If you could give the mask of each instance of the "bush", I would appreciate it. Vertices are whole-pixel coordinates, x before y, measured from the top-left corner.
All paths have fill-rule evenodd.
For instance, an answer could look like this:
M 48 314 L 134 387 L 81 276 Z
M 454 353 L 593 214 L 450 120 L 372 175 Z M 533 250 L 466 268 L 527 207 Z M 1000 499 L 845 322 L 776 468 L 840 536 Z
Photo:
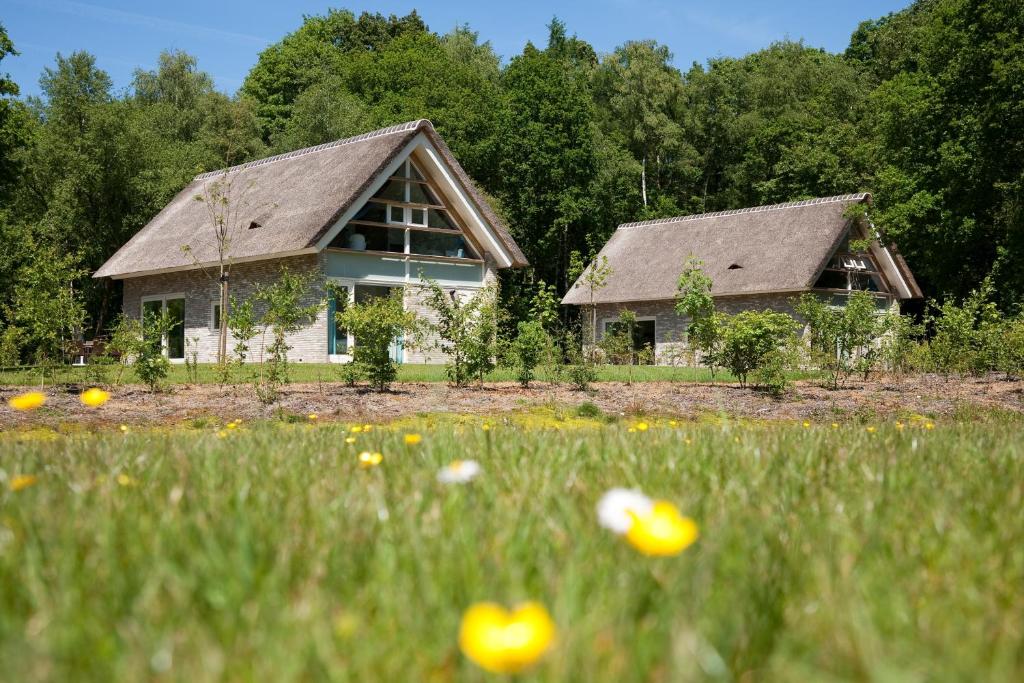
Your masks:
M 139 330 L 140 334 L 135 349 L 134 370 L 139 379 L 149 387 L 150 391 L 155 391 L 161 387 L 169 373 L 170 363 L 163 351 L 163 340 L 177 323 L 172 321 L 165 310 L 159 314 L 153 313 L 144 316 L 138 329 L 126 323 L 123 334 L 128 335 L 133 328 Z M 126 339 L 124 343 L 130 347 L 134 343 Z
M 866 375 L 873 367 L 878 355 L 877 341 L 884 333 L 887 318 L 879 315 L 875 297 L 868 291 L 854 291 L 847 298 L 846 304 L 842 306 L 833 306 L 816 294 L 803 294 L 796 306 L 797 313 L 805 319 L 809 328 L 809 344 L 812 362 L 828 375 L 832 387 L 837 388 L 848 379 L 853 372 L 860 371 Z
M 349 304 L 336 314 L 339 325 L 350 332 L 356 340 L 352 349 L 353 363 L 360 373 L 367 378 L 373 387 L 381 391 L 386 390 L 397 376 L 397 365 L 391 357 L 390 349 L 395 339 L 400 336 L 410 337 L 409 346 L 414 346 L 419 325 L 417 316 L 413 312 L 404 310 L 402 290 L 392 292 L 391 296 L 374 298 L 362 303 Z
M 769 354 L 779 351 L 791 341 L 797 324 L 795 320 L 788 315 L 768 310 L 762 311 L 744 311 L 735 315 L 723 317 L 721 348 L 717 355 L 719 364 L 727 369 L 745 386 L 751 373 L 761 368 Z
M 437 319 L 434 329 L 438 337 L 437 348 L 447 355 L 446 372 L 451 382 L 457 386 L 465 386 L 470 378 L 477 377 L 482 384 L 485 375 L 493 370 L 498 353 L 497 336 L 498 299 L 496 286 L 491 283 L 464 301 L 455 290 L 446 291 L 434 280 L 426 279 L 427 294 L 424 302 L 435 314 Z
M 266 380 L 267 386 L 260 395 L 266 402 L 276 398 L 276 388 L 279 384 L 288 382 L 288 352 L 292 349 L 287 343 L 287 336 L 294 333 L 311 324 L 325 303 L 321 301 L 303 305 L 302 303 L 312 283 L 312 276 L 294 273 L 284 267 L 277 280 L 270 284 L 257 287 L 253 299 L 266 307 L 261 323 L 273 332 L 273 342 L 269 348 L 270 356 L 267 366 Z
M 972 291 L 960 305 L 950 299 L 939 305 L 933 301 L 928 319 L 933 331 L 933 336 L 929 343 L 931 367 L 948 378 L 952 374 L 972 373 L 977 374 L 995 369 L 1000 341 L 1001 316 L 994 303 L 989 301 L 993 288 L 987 277 L 978 289 Z
M 539 320 L 520 321 L 517 326 L 517 335 L 510 346 L 511 361 L 516 374 L 517 379 L 523 387 L 528 387 L 530 382 L 534 378 L 535 370 L 542 360 L 550 342 L 550 338 L 543 325 Z

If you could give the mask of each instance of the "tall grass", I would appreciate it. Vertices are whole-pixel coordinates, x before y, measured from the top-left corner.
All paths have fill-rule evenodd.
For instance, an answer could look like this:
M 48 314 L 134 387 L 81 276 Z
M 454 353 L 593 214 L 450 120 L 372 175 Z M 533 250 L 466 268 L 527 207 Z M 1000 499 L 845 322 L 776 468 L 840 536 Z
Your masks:
M 489 432 L 468 421 L 411 422 L 362 434 L 347 446 L 343 426 L 252 424 L 218 437 L 215 429 L 57 435 L 33 432 L 2 437 L 0 494 L 0 656 L 4 680 L 256 680 L 446 681 L 487 679 L 456 650 L 459 614 L 473 601 L 538 599 L 548 606 L 560 630 L 558 645 L 527 680 L 561 681 L 818 680 L 1020 680 L 1024 675 L 1024 469 L 1020 423 L 941 425 L 933 430 L 818 426 L 660 423 L 630 434 L 628 426 L 569 417 L 563 428 L 496 423 Z M 675 502 L 701 525 L 701 539 L 680 557 L 654 560 L 640 556 L 595 523 L 594 503 L 613 486 L 635 487 Z M 468 486 L 446 487 L 435 481 L 437 469 L 455 458 L 476 458 L 485 472 Z M 359 470 L 356 453 L 379 449 L 386 458 L 376 469 Z M 14 493 L 6 485 L 15 474 L 36 474 L 36 485 Z M 422 431 L 422 445 L 406 447 L 402 432 Z

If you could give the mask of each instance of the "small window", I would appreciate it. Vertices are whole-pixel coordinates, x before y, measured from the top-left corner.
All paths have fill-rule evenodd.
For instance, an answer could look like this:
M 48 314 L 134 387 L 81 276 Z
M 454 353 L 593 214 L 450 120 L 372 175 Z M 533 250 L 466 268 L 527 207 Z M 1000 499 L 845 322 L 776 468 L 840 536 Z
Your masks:
M 405 223 L 404 212 L 404 208 L 400 206 L 395 206 L 393 205 L 389 207 L 389 216 L 390 214 L 389 222 L 394 223 Z
M 251 221 L 248 227 L 249 230 L 257 229 L 261 227 L 262 227 L 262 225 L 256 221 Z
M 220 330 L 221 320 L 221 306 L 219 302 L 215 302 L 212 306 L 212 325 L 211 329 L 216 330 Z
M 409 224 L 424 226 L 426 225 L 426 210 L 419 208 L 410 209 L 411 214 Z

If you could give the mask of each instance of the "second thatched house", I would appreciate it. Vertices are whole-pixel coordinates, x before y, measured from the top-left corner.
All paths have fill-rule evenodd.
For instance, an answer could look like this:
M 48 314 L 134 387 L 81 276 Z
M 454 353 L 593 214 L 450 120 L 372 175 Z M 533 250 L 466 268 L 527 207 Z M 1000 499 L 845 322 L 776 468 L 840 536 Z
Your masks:
M 624 308 L 635 312 L 638 322 L 636 345 L 651 345 L 659 362 L 666 362 L 667 352 L 683 343 L 688 320 L 674 311 L 678 279 L 689 256 L 702 259 L 704 271 L 713 281 L 712 292 L 719 310 L 732 313 L 747 309 L 771 309 L 793 314 L 793 300 L 803 292 L 816 292 L 841 305 L 852 290 L 869 290 L 877 299 L 879 308 L 889 308 L 923 296 L 908 266 L 894 247 L 881 244 L 866 218 L 851 217 L 863 213 L 850 210 L 853 205 L 870 203 L 870 194 L 861 193 L 734 210 L 624 224 L 619 227 L 597 257 L 606 257 L 612 272 L 604 285 L 592 291 L 581 278 L 568 292 L 561 303 L 597 309 L 595 337 L 599 341 Z M 852 252 L 850 240 L 870 240 L 867 251 Z

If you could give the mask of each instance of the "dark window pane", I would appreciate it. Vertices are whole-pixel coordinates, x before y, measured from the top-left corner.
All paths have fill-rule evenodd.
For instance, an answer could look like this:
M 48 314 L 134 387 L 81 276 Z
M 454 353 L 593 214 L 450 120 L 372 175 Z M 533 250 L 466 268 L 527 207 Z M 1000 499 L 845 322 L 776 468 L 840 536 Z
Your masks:
M 167 345 L 168 357 L 174 359 L 183 359 L 185 356 L 185 334 L 184 323 L 185 299 L 169 299 L 166 303 L 167 314 L 172 328 L 168 331 L 167 340 Z
M 375 196 L 379 198 L 397 201 L 405 201 L 405 190 L 406 182 L 398 180 L 392 180 L 387 182 Z
M 404 208 L 400 206 L 395 206 L 393 205 L 389 207 L 390 215 L 390 222 L 395 223 L 404 223 Z
M 386 220 L 386 215 L 387 205 L 373 202 L 368 202 L 356 215 L 354 220 L 359 220 L 384 223 Z
M 410 162 L 411 173 L 411 177 L 418 180 L 423 180 L 424 178 L 422 174 L 417 170 L 415 166 Z
M 431 204 L 436 205 L 440 203 L 428 187 L 422 184 L 414 183 L 410 183 L 410 203 Z
M 348 353 L 348 331 L 338 323 L 337 317 L 336 313 L 343 309 L 349 300 L 349 291 L 347 287 L 340 287 L 335 290 L 334 298 L 332 298 L 331 307 L 333 330 L 333 339 L 334 341 L 332 354 L 344 354 Z
M 404 253 L 404 228 L 391 228 L 362 225 L 347 225 L 329 245 L 333 248 L 349 249 L 359 251 L 382 251 L 400 253 Z
M 434 209 L 428 209 L 427 214 L 428 218 L 427 225 L 432 228 L 451 229 L 453 230 L 457 229 L 446 211 Z
M 418 232 L 414 230 L 410 236 L 410 252 L 414 254 L 467 258 L 472 256 L 465 242 L 461 236 L 426 232 Z
M 410 210 L 410 223 L 416 225 L 426 225 L 425 209 L 414 208 Z
M 162 313 L 162 301 L 157 300 L 155 301 L 147 301 L 142 304 L 142 311 L 144 330 L 146 334 L 145 339 L 151 344 L 158 344 L 162 342 L 152 333 L 154 321 L 159 319 Z
M 818 288 L 833 289 L 848 289 L 848 284 L 847 273 L 830 270 L 825 270 L 820 277 L 815 286 Z

